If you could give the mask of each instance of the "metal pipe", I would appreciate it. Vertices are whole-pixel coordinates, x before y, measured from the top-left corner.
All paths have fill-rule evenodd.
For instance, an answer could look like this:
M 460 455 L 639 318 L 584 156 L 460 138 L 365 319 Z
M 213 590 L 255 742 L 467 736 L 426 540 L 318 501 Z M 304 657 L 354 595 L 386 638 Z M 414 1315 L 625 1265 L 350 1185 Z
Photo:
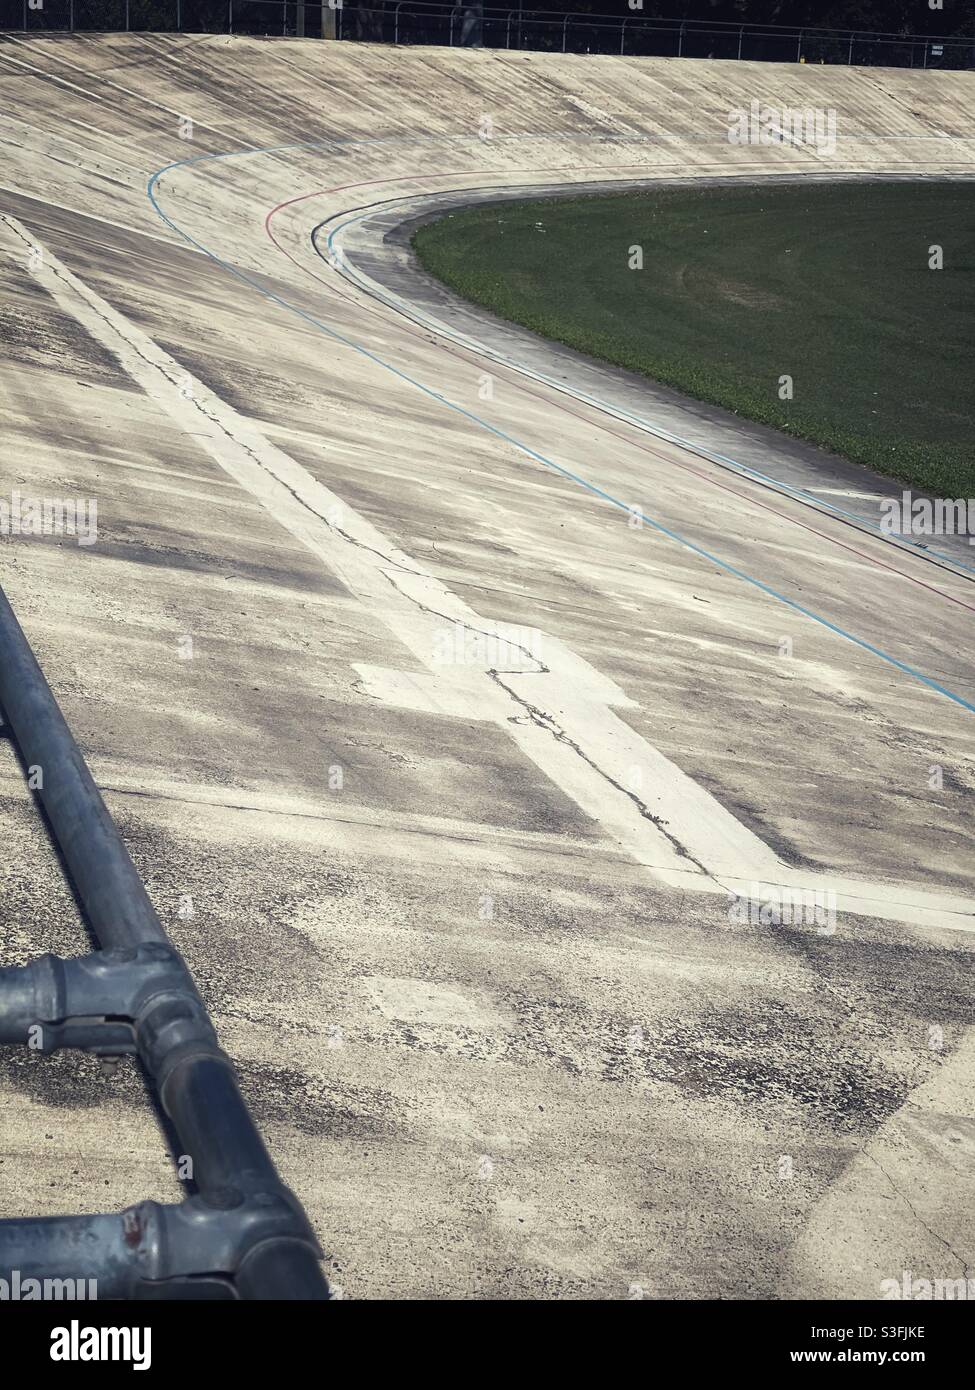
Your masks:
M 0 704 L 26 766 L 35 769 L 36 790 L 93 931 L 104 946 L 129 946 L 149 942 L 164 942 L 168 939 L 148 898 L 145 889 L 51 691 L 2 589 L 0 589 Z
M 625 33 L 625 29 L 627 21 L 627 17 L 624 17 L 621 27 L 620 54 L 622 57 L 624 53 Z
M 260 1299 L 262 1289 L 273 1288 L 277 1299 L 302 1300 L 316 1299 L 315 1286 L 321 1284 L 321 1272 L 316 1258 L 307 1246 L 299 1242 L 269 1241 L 258 1245 L 245 1259 L 236 1273 L 235 1285 L 242 1299 Z
M 15 1273 L 23 1293 L 26 1280 L 57 1280 L 63 1297 L 67 1296 L 65 1281 L 71 1281 L 73 1293 L 83 1299 L 128 1299 L 134 1296 L 135 1270 L 130 1247 L 126 1242 L 126 1213 L 9 1219 L 0 1226 L 0 1265 L 5 1275 Z
M 42 805 L 79 900 L 101 945 L 115 950 L 66 963 L 47 956 L 30 966 L 0 971 L 0 1040 L 18 1041 L 32 1020 L 53 1026 L 59 1044 L 82 1046 L 113 1055 L 136 1048 L 190 1164 L 197 1195 L 175 1208 L 148 1203 L 113 1216 L 0 1223 L 0 1265 L 43 1270 L 37 1277 L 82 1277 L 94 1259 L 93 1277 L 106 1279 L 109 1290 L 125 1286 L 127 1297 L 140 1281 L 188 1278 L 211 1271 L 243 1275 L 240 1296 L 328 1298 L 328 1287 L 317 1259 L 315 1236 L 296 1198 L 285 1188 L 240 1093 L 232 1064 L 222 1049 L 184 962 L 170 943 L 47 682 L 6 597 L 0 587 L 0 710 Z
M 228 1059 L 218 1055 L 203 1054 L 175 1064 L 159 1085 L 160 1099 L 187 1152 L 193 1159 L 193 1182 L 206 1199 L 217 1199 L 232 1191 L 276 1189 L 281 1184 L 272 1160 L 247 1110 Z
M 312 1246 L 292 1234 L 283 1234 L 290 1212 L 270 1198 L 262 1208 L 253 1208 L 241 1226 L 229 1202 L 226 1211 L 208 1208 L 195 1197 L 177 1207 L 145 1202 L 113 1214 L 14 1219 L 0 1223 L 0 1269 L 6 1282 L 20 1285 L 14 1297 L 136 1300 L 178 1298 L 327 1300 L 327 1288 Z M 55 1283 L 55 1289 L 41 1293 L 24 1287 L 27 1280 Z M 251 1242 L 241 1251 L 237 1238 L 241 1229 L 247 1228 Z
M 744 30 L 744 26 L 741 26 L 739 30 L 737 59 L 740 60 L 742 55 L 742 46 Z

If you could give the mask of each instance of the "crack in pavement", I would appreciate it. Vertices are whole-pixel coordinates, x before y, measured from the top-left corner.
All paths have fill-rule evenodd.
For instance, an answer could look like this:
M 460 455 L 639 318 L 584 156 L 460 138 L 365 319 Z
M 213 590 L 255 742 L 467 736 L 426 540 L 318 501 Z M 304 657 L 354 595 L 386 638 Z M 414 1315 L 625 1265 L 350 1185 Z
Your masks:
M 697 859 L 684 846 L 669 830 L 666 822 L 652 812 L 648 806 L 633 792 L 620 783 L 594 761 L 581 747 L 557 722 L 554 717 L 526 700 L 499 678 L 503 673 L 491 670 L 486 673 L 514 702 L 525 710 L 533 724 L 549 733 L 558 741 L 569 747 L 596 773 L 634 804 L 642 817 L 652 823 L 668 841 L 678 856 L 689 860 L 711 881 L 724 888 L 723 884 Z
M 505 672 L 502 674 L 551 674 L 550 668 L 543 663 L 540 658 L 523 645 L 509 639 L 498 633 L 490 633 L 479 629 L 459 618 L 451 618 L 428 606 L 401 588 L 390 575 L 380 571 L 396 591 L 424 613 L 442 620 L 450 625 L 461 627 L 467 631 L 502 643 L 506 646 L 521 652 L 539 668 L 534 672 Z M 426 574 L 417 576 L 426 579 Z
M 921 1216 L 908 1196 L 895 1182 L 889 1173 L 875 1156 L 865 1148 L 860 1151 L 881 1173 L 886 1179 L 895 1195 L 903 1201 L 922 1230 L 939 1242 L 960 1264 L 966 1281 L 970 1278 L 969 1265 L 963 1256 Z

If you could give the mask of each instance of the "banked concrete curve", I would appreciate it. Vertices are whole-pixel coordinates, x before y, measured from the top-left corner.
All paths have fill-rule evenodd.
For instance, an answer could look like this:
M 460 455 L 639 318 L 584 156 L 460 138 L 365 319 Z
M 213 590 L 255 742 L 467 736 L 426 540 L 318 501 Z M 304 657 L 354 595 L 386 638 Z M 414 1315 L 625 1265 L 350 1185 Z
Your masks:
M 249 1097 L 352 1293 L 455 1296 L 878 1296 L 884 1278 L 954 1275 L 971 1242 L 957 1204 L 958 1156 L 971 1123 L 958 1072 L 967 1048 L 966 975 L 975 884 L 964 848 L 972 782 L 971 580 L 958 554 L 937 565 L 877 538 L 851 471 L 642 385 L 600 375 L 597 406 L 582 364 L 537 345 L 533 381 L 502 364 L 491 401 L 479 395 L 485 362 L 356 277 L 404 273 L 401 244 L 348 234 L 348 266 L 324 264 L 311 235 L 380 201 L 679 177 L 971 176 L 975 89 L 971 76 L 152 36 L 30 39 L 0 38 L 4 153 L 0 224 L 9 305 L 4 468 L 9 486 L 98 495 L 100 538 L 90 549 L 22 540 L 0 548 L 0 573 L 242 1072 Z M 0 1183 L 5 1212 L 173 1195 L 170 1168 L 131 1097 L 70 1066 L 45 1079 L 4 1058 L 3 1095 L 16 1137 Z M 11 767 L 4 768 L 2 818 L 26 865 L 2 922 L 7 952 L 77 948 L 80 930 Z M 728 113 L 751 103 L 836 109 L 836 150 L 728 144 Z M 751 911 L 749 901 L 794 888 L 834 895 L 835 919 Z M 666 428 L 669 440 L 634 424 L 634 391 Z M 706 456 L 715 446 L 765 481 Z

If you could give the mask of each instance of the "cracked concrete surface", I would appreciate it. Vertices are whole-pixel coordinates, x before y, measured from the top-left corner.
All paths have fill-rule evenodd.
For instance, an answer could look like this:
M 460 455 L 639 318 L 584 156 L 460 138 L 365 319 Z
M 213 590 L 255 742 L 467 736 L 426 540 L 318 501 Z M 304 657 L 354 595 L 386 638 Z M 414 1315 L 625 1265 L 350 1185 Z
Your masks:
M 971 172 L 975 95 L 970 75 L 849 71 L 208 39 L 187 47 L 163 36 L 23 39 L 0 40 L 5 171 L 0 192 L 3 488 L 99 499 L 98 544 L 11 536 L 0 544 L 0 574 L 168 928 L 186 955 L 284 1174 L 306 1203 L 342 1290 L 353 1297 L 627 1297 L 633 1283 L 653 1297 L 878 1297 L 885 1278 L 961 1276 L 970 1264 L 972 862 L 968 851 L 973 749 L 971 713 L 594 498 L 540 457 L 646 508 L 667 526 L 972 700 L 967 576 L 901 551 L 848 526 L 793 495 L 736 479 L 694 445 L 731 454 L 789 484 L 874 494 L 871 475 L 540 343 L 493 337 L 554 386 L 497 362 L 494 401 L 479 400 L 480 355 L 376 297 L 359 274 L 461 327 L 406 260 L 394 228 L 445 185 L 492 190 L 625 177 Z M 86 1059 L 0 1057 L 4 1120 L 0 1212 L 93 1210 L 176 1193 L 170 1158 L 134 1073 L 108 1081 Z M 4 958 L 85 949 L 85 935 L 7 748 L 0 742 L 0 819 L 8 842 L 0 914 Z M 760 83 L 765 100 L 840 108 L 838 153 L 728 147 L 722 117 Z M 835 925 L 728 912 L 758 882 L 835 893 Z M 373 199 L 400 200 L 349 235 L 341 276 L 315 252 L 312 229 Z M 494 112 L 497 141 L 477 138 L 483 111 Z M 671 433 L 650 443 L 633 410 Z M 498 333 L 468 314 L 465 334 Z

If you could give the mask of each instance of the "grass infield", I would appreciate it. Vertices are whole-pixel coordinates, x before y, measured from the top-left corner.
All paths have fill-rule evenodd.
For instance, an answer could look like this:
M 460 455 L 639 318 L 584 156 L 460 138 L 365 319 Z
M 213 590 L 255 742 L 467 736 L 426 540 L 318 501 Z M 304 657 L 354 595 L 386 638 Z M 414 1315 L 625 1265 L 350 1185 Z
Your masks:
M 679 189 L 488 205 L 455 212 L 420 228 L 412 239 L 422 266 L 463 296 L 538 333 L 818 445 L 941 497 L 975 496 L 975 183 L 906 183 Z M 929 268 L 932 247 L 943 248 L 943 270 Z M 792 377 L 793 399 L 780 398 L 781 377 Z M 643 269 L 630 268 L 635 246 L 642 249 Z

